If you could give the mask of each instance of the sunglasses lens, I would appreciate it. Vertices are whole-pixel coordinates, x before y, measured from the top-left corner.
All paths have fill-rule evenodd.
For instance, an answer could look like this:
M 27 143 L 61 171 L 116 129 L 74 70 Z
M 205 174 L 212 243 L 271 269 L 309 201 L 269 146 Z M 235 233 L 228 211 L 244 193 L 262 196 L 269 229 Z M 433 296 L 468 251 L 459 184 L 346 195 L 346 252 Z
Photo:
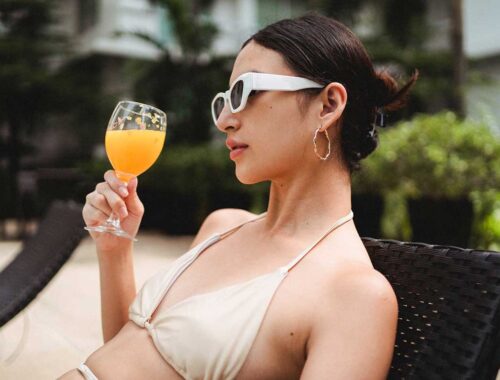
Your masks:
M 237 109 L 240 105 L 242 100 L 243 86 L 243 82 L 244 81 L 240 80 L 239 81 L 235 83 L 231 91 L 230 97 L 231 99 L 231 104 L 233 108 L 233 109 Z
M 213 108 L 213 112 L 215 116 L 216 119 L 218 119 L 224 107 L 224 98 L 221 96 L 214 101 Z

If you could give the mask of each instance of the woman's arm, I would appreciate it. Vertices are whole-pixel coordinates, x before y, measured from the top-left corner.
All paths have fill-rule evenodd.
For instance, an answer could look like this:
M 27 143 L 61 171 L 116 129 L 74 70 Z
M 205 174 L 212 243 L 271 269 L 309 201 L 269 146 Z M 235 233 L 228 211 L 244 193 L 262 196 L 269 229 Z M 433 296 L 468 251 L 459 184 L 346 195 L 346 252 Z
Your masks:
M 119 252 L 98 252 L 98 257 L 100 277 L 101 301 L 101 316 L 103 336 L 104 343 L 113 338 L 128 321 L 128 309 L 135 297 L 136 291 L 133 261 L 133 255 L 132 244 L 130 247 Z
M 321 305 L 315 311 L 316 315 L 310 338 L 307 345 L 307 358 L 300 380 L 379 380 L 386 379 L 392 359 L 396 335 L 398 311 L 397 298 L 390 284 L 383 275 L 372 269 L 358 269 L 350 274 L 346 272 L 333 280 Z
M 101 306 L 102 324 L 104 343 L 113 338 L 128 320 L 128 309 L 136 294 L 135 280 L 133 262 L 133 243 L 129 240 L 105 233 L 90 232 L 96 244 L 100 274 Z M 99 183 L 93 192 L 87 195 L 85 205 L 83 209 L 83 216 L 87 226 L 99 225 L 106 220 L 112 211 L 120 216 L 122 228 L 132 236 L 136 236 L 144 212 L 144 208 L 137 194 L 137 179 L 133 178 L 126 185 L 118 179 L 113 171 L 107 171 L 104 176 L 105 182 Z

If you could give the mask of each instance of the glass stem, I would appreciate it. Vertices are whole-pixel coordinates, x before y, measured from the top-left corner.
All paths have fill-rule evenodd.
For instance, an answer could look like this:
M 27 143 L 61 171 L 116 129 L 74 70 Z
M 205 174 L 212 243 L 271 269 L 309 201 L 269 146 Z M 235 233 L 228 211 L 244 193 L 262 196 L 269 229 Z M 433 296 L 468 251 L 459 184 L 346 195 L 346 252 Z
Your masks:
M 114 227 L 118 229 L 120 229 L 120 219 L 116 216 L 117 215 L 113 212 L 112 211 L 108 218 L 106 222 L 107 224 L 111 224 Z

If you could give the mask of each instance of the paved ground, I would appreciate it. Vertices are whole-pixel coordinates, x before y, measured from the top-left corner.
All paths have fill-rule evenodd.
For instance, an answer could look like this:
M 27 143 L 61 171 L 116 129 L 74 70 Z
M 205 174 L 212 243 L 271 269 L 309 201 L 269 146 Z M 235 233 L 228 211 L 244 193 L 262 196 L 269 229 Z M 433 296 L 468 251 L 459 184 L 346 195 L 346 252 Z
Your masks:
M 54 379 L 77 365 L 102 344 L 100 321 L 99 289 L 97 260 L 91 239 L 85 238 L 72 257 L 43 291 L 28 307 L 0 330 L 0 380 Z M 145 280 L 162 268 L 169 265 L 172 261 L 186 250 L 191 243 L 192 237 L 167 237 L 163 235 L 149 233 L 139 235 L 139 241 L 136 245 L 135 262 L 137 286 L 141 287 Z M 0 242 L 0 269 L 9 262 L 20 247 L 20 242 Z

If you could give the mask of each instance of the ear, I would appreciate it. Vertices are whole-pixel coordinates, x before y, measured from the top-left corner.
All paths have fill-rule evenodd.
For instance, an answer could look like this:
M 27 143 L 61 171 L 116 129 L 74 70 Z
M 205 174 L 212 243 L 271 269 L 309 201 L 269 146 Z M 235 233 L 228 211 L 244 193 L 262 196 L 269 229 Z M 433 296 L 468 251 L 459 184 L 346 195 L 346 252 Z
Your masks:
M 336 82 L 332 82 L 325 87 L 321 93 L 322 110 L 320 115 L 321 121 L 321 125 L 320 132 L 324 132 L 328 128 L 336 123 L 340 118 L 345 108 L 347 100 L 347 92 L 344 86 L 340 83 Z

